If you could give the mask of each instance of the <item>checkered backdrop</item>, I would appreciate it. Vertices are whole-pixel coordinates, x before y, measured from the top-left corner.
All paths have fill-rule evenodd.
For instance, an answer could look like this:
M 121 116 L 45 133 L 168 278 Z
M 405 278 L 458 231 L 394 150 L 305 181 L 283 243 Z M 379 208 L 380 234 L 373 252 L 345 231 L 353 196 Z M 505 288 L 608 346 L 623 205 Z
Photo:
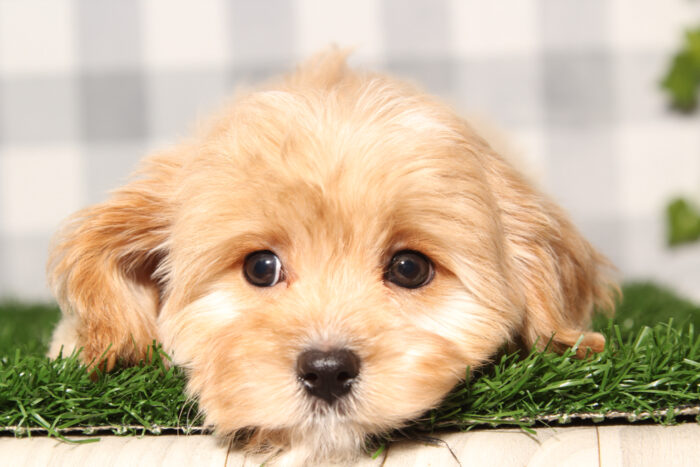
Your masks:
M 700 24 L 700 2 L 689 0 L 357 0 L 347 1 L 325 0 L 0 0 L 0 295 L 35 300 L 49 297 L 43 274 L 48 242 L 59 221 L 80 207 L 103 200 L 109 190 L 123 183 L 139 158 L 155 148 L 177 141 L 239 84 L 252 83 L 279 72 L 330 43 L 356 47 L 352 63 L 384 70 L 416 82 L 453 103 L 461 111 L 487 115 L 510 132 L 514 144 L 546 191 L 561 202 L 587 236 L 617 264 L 626 278 L 655 278 L 700 299 L 700 245 L 669 251 L 664 242 L 663 206 L 672 195 L 685 194 L 700 200 L 700 115 L 682 116 L 669 111 L 658 85 L 672 52 L 681 44 L 683 29 Z

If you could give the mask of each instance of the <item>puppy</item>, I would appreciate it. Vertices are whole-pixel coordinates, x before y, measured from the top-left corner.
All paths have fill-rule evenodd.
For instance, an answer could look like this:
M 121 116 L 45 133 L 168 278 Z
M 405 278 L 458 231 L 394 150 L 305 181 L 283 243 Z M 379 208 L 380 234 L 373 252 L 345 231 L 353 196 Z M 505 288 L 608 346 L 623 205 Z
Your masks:
M 275 85 L 240 97 L 193 140 L 146 159 L 136 179 L 114 193 L 109 201 L 78 213 L 56 237 L 49 262 L 49 279 L 64 314 L 52 338 L 51 355 L 81 347 L 83 361 L 110 369 L 117 359 L 136 364 L 155 338 L 188 373 L 188 390 L 218 434 L 252 433 L 248 448 L 278 453 L 281 463 L 298 464 L 349 460 L 360 451 L 367 436 L 396 428 L 436 406 L 465 374 L 465 369 L 481 367 L 507 342 L 562 351 L 582 339 L 579 352 L 602 350 L 605 338 L 586 329 L 594 306 L 611 309 L 615 287 L 609 276 L 609 263 L 580 235 L 560 208 L 532 187 L 449 107 L 407 85 L 384 76 L 348 70 L 343 53 L 330 51 L 315 57 Z

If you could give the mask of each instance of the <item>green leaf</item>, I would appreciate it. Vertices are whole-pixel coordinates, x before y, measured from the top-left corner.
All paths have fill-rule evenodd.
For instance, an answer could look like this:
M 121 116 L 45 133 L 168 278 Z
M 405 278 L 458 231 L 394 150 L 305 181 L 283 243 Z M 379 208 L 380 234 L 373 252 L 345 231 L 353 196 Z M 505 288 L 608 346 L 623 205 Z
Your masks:
M 695 241 L 700 238 L 700 212 L 686 200 L 682 199 L 675 199 L 667 206 L 668 243 L 672 246 Z
M 669 69 L 665 76 L 661 82 L 661 86 L 669 93 L 672 106 L 681 111 L 686 112 L 691 112 L 696 108 L 697 104 L 698 89 L 700 86 L 700 28 L 696 30 L 690 30 L 686 32 L 685 43 L 681 49 L 674 55 Z

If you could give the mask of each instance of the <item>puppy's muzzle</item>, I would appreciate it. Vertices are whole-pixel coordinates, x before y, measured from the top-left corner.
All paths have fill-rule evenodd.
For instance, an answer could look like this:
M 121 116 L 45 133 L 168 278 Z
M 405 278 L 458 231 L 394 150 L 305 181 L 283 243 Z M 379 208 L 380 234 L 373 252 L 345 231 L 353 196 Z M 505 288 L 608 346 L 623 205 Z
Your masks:
M 324 400 L 329 404 L 333 404 L 336 400 L 348 394 L 359 373 L 360 361 L 355 353 L 346 349 L 335 349 L 327 351 L 311 349 L 300 354 L 297 361 L 297 371 L 300 382 L 309 394 Z

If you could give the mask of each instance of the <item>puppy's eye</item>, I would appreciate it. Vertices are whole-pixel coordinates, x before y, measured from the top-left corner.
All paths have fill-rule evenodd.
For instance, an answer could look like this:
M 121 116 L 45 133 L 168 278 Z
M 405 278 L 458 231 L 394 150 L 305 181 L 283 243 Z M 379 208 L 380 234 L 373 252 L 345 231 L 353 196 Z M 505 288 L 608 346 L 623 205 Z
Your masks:
M 282 268 L 280 259 L 273 252 L 265 250 L 251 253 L 245 258 L 243 270 L 245 278 L 253 285 L 260 287 L 270 287 L 276 285 L 279 281 L 283 280 Z
M 390 261 L 385 275 L 385 279 L 401 287 L 408 288 L 416 288 L 421 287 L 429 283 L 432 279 L 434 275 L 434 269 L 432 263 L 426 256 L 419 252 L 410 250 L 404 250 L 395 254 Z

